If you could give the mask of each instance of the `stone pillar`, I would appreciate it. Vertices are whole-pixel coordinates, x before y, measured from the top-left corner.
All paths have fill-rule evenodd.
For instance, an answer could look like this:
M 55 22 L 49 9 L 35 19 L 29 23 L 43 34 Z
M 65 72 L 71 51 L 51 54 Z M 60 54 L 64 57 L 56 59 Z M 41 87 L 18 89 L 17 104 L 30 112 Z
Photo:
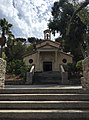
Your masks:
M 5 84 L 5 79 L 6 67 L 6 61 L 1 58 L 0 59 L 0 88 L 4 88 Z
M 57 51 L 55 51 L 55 71 L 57 71 Z
M 33 74 L 32 72 L 27 72 L 26 75 L 26 84 L 30 84 L 31 86 L 32 82 Z
M 83 77 L 81 78 L 81 82 L 82 86 L 84 89 L 88 89 L 89 91 L 89 57 L 88 57 L 84 59 L 82 63 L 83 73 Z
M 68 72 L 62 72 L 61 74 L 62 80 L 62 84 L 64 84 L 64 85 L 69 83 L 68 76 Z
M 38 51 L 37 56 L 37 69 L 39 72 L 40 68 L 40 51 Z

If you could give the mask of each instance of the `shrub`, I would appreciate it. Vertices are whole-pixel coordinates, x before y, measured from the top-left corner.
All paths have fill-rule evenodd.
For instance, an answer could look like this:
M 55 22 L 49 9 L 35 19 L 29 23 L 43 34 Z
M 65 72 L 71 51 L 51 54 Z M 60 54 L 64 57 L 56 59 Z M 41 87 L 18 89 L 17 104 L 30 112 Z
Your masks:
M 27 67 L 23 61 L 21 60 L 14 60 L 12 61 L 7 63 L 7 73 L 11 73 L 17 75 L 21 75 L 19 76 L 24 77 L 26 72 L 26 70 L 27 72 L 30 67 Z
M 82 72 L 82 60 L 81 60 L 77 62 L 76 66 L 77 70 L 80 70 L 78 71 Z

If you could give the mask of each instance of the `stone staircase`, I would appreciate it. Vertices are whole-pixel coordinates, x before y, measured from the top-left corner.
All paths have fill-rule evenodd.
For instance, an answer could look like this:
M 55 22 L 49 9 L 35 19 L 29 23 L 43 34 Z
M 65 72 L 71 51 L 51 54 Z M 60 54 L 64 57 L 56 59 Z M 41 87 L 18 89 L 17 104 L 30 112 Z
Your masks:
M 0 89 L 0 120 L 60 120 L 58 119 L 63 120 L 89 120 L 89 91 L 83 91 L 81 87 L 63 87 L 55 86 L 51 85 L 53 86 L 43 87 L 33 87 L 27 88 L 26 86 L 21 88 L 10 88 Z
M 50 71 L 46 71 L 48 72 L 35 72 L 34 76 L 33 77 L 33 84 L 61 84 L 61 78 L 60 73 L 55 71 L 56 72 Z

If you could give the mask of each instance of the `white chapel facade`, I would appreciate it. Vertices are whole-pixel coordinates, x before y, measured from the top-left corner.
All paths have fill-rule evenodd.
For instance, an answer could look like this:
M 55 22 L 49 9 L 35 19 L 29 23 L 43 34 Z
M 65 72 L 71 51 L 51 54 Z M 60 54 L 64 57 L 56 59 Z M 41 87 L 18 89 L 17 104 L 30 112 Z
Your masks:
M 60 43 L 55 41 L 52 41 L 51 38 L 51 31 L 48 29 L 44 31 L 44 40 L 41 40 L 43 41 L 37 44 L 36 45 L 36 51 L 33 52 L 28 54 L 29 55 L 24 56 L 23 62 L 24 61 L 26 65 L 34 65 L 35 67 L 35 72 L 39 72 L 52 71 L 60 71 L 60 65 L 63 64 L 72 63 L 72 58 L 74 57 L 70 54 L 66 54 L 68 53 L 62 51 L 61 49 L 60 51 Z

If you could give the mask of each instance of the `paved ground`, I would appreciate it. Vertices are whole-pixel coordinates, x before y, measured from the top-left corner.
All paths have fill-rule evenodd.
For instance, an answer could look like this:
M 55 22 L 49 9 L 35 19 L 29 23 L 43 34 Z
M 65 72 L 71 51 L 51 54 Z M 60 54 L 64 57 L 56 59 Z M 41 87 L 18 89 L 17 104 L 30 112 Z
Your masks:
M 52 89 L 50 88 L 54 89 L 58 89 L 56 88 L 61 89 L 82 89 L 82 86 L 72 86 L 68 85 L 70 86 L 66 85 L 55 85 L 51 84 L 53 85 L 6 85 L 5 88 L 45 88 Z

